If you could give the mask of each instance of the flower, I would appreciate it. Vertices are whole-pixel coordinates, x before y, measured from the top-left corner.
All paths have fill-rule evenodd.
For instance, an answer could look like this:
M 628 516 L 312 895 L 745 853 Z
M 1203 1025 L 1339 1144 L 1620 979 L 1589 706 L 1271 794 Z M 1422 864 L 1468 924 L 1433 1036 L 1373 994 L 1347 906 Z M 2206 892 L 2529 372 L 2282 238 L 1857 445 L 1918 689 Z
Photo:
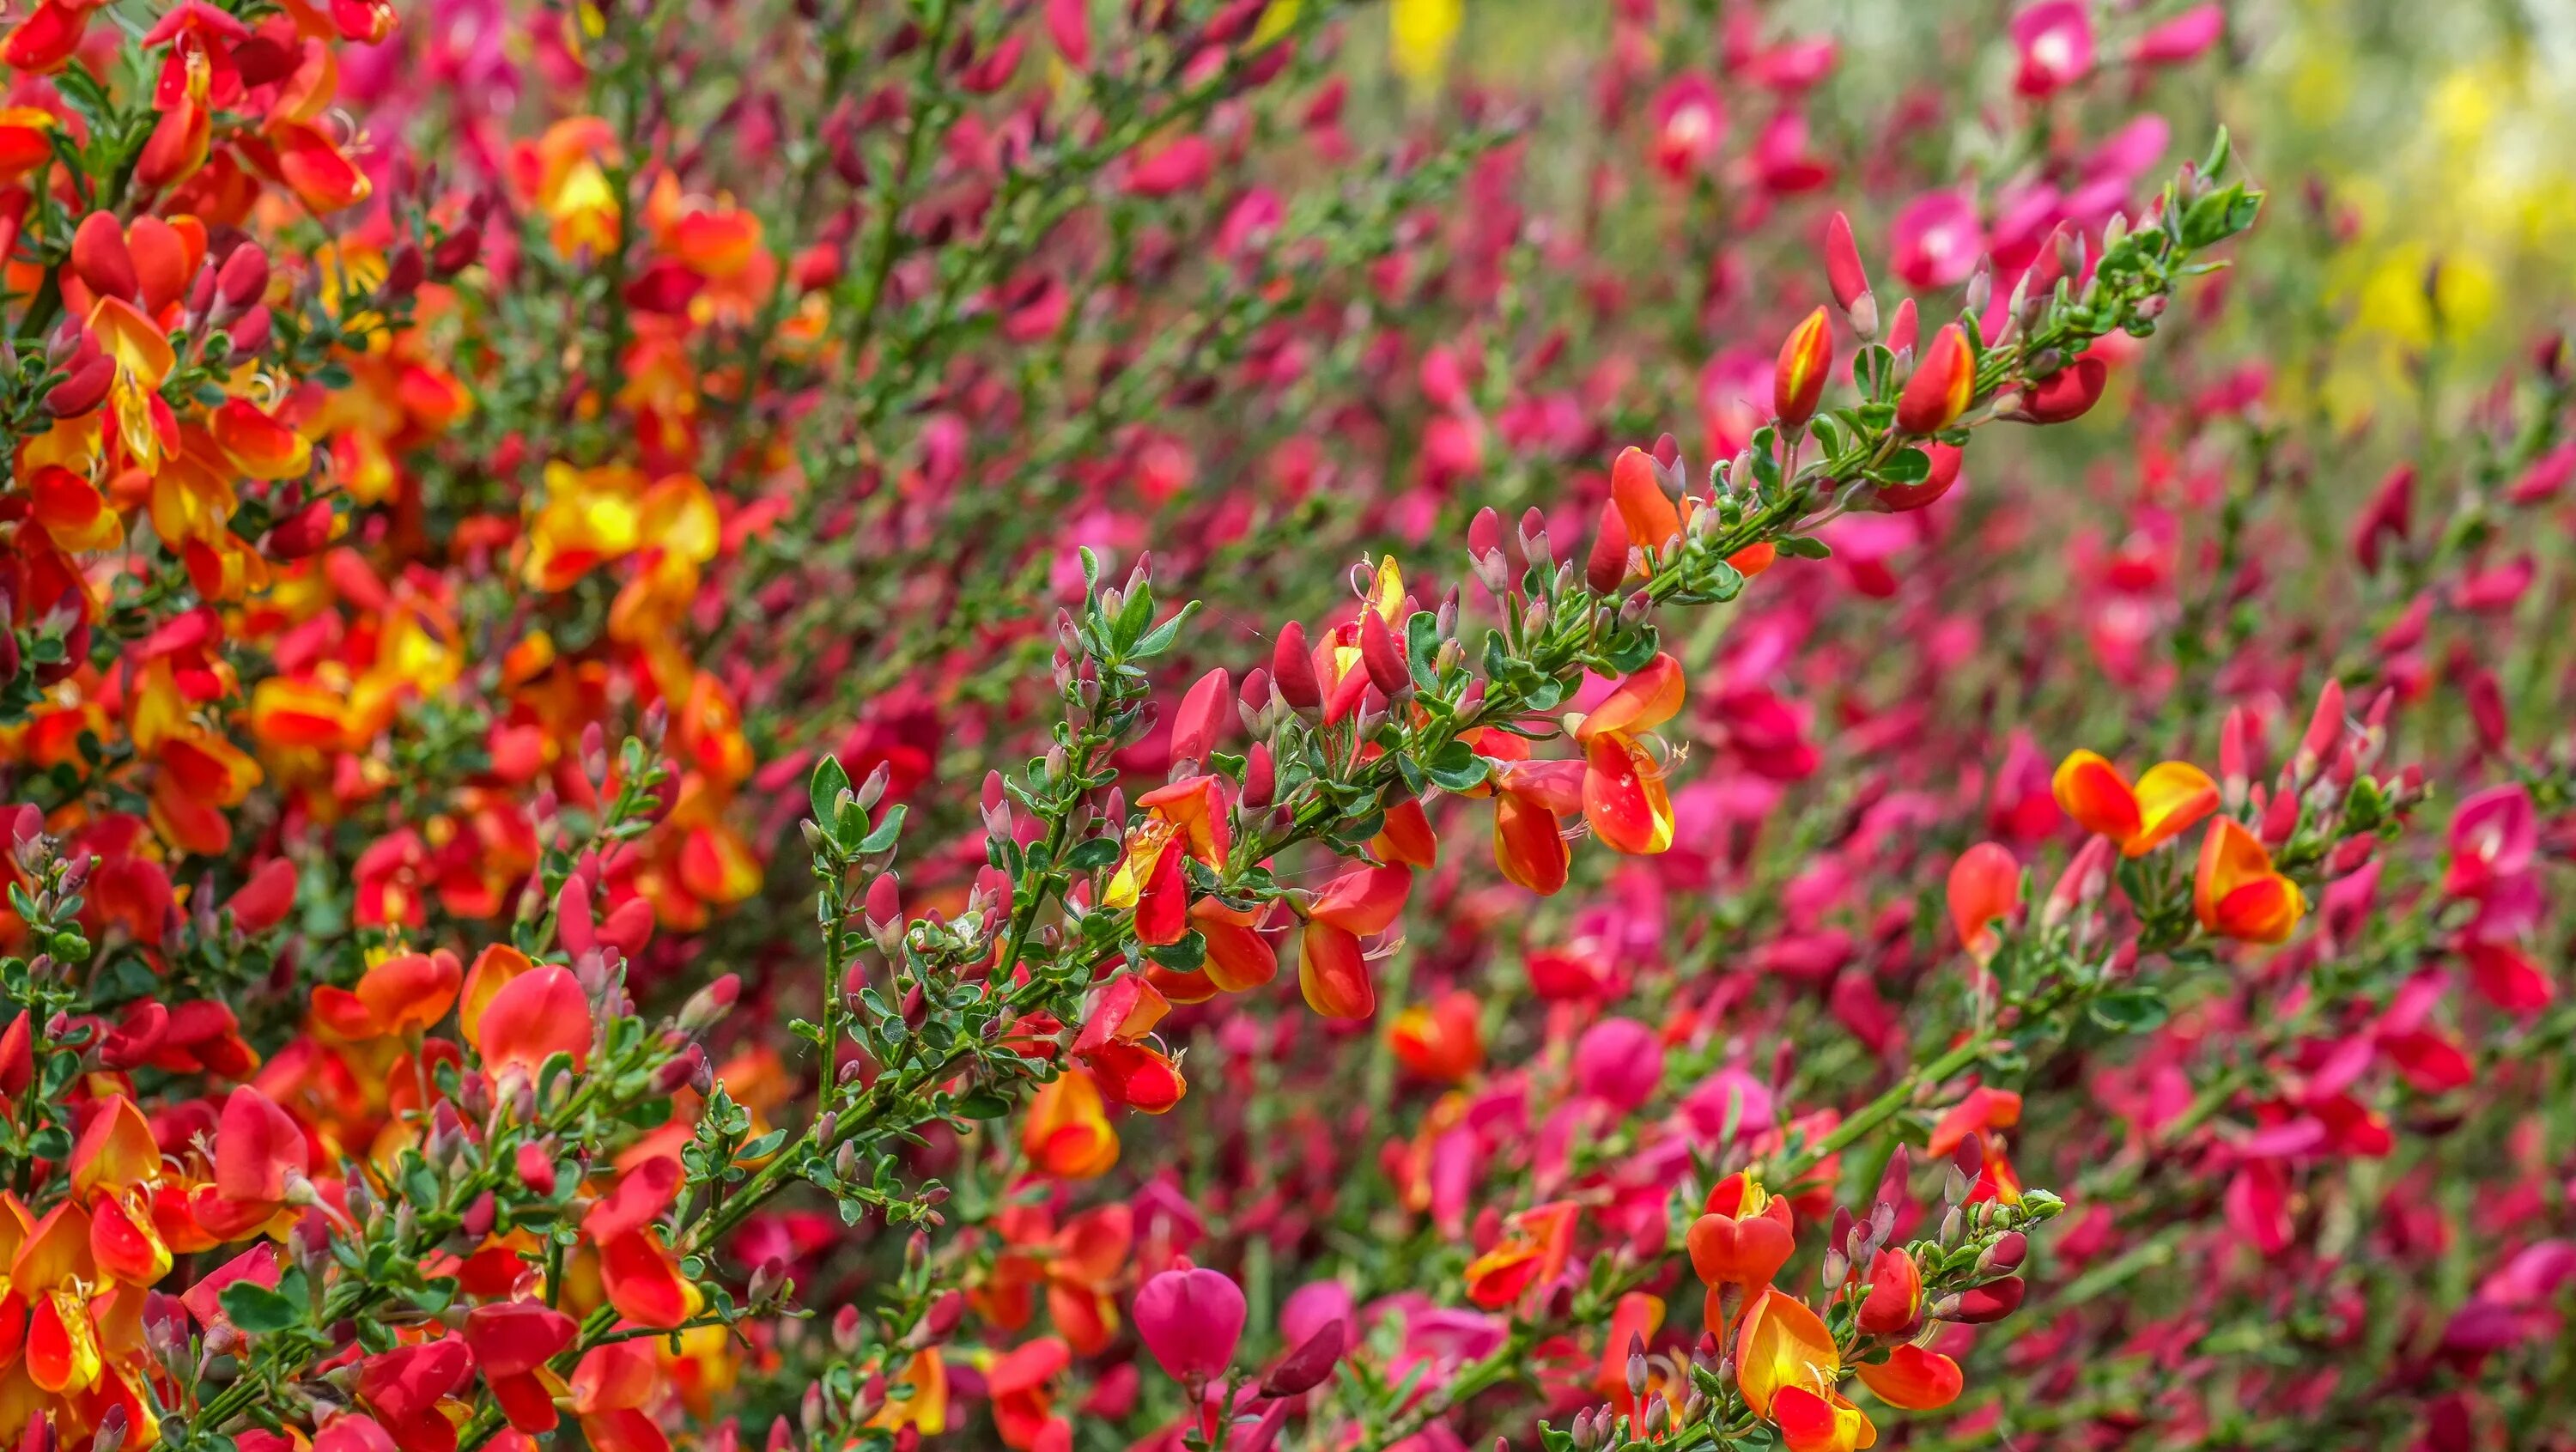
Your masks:
M 1695 1273 L 1713 1292 L 1726 1285 L 1766 1287 L 1795 1249 L 1793 1209 L 1785 1198 L 1770 1195 L 1748 1169 L 1721 1180 L 1706 1199 L 1703 1213 L 1691 1226 L 1685 1239 Z
M 1043 1172 L 1065 1179 L 1090 1179 L 1104 1173 L 1118 1160 L 1119 1139 L 1106 1118 L 1104 1097 L 1090 1071 L 1070 1066 L 1036 1092 L 1021 1121 L 1022 1152 Z
M 1782 345 L 1775 369 L 1774 410 L 1780 424 L 1790 428 L 1801 426 L 1813 416 L 1832 368 L 1832 336 L 1825 308 L 1819 306 L 1791 332 Z
M 1195 1267 L 1161 1272 L 1139 1287 L 1130 1309 L 1138 1334 L 1163 1370 L 1175 1379 L 1193 1387 L 1223 1374 L 1229 1368 L 1248 1313 L 1243 1293 L 1233 1280 L 1212 1269 Z
M 1533 1286 L 1549 1284 L 1562 1274 L 1570 1257 L 1578 1207 L 1572 1202 L 1558 1199 L 1506 1216 L 1501 1234 L 1492 1247 L 1469 1264 L 1464 1272 L 1468 1297 L 1475 1305 L 1491 1310 L 1510 1305 Z
M 1639 734 L 1674 717 L 1684 703 L 1685 683 L 1681 666 L 1670 655 L 1660 653 L 1625 680 L 1575 728 L 1575 740 L 1584 747 L 1583 814 L 1598 838 L 1617 852 L 1640 855 L 1658 854 L 1671 847 L 1674 815 L 1664 785 L 1664 768 L 1639 740 Z
M 1860 1362 L 1853 1367 L 1860 1381 L 1888 1405 L 1908 1410 L 1934 1410 L 1954 1402 L 1963 1390 L 1962 1372 L 1952 1358 L 1912 1344 L 1895 1346 L 1884 1362 Z
M 1738 1386 L 1749 1409 L 1780 1428 L 1784 1443 L 1795 1452 L 1849 1452 L 1875 1444 L 1875 1426 L 1836 1388 L 1843 1365 L 1834 1337 L 1816 1313 L 1799 1300 L 1775 1289 L 1764 1289 L 1746 1309 L 1735 1342 Z
M 1981 966 L 1990 961 L 2002 942 L 1995 923 L 2010 919 L 2019 905 L 2022 868 L 2009 849 L 1996 842 L 1984 842 L 1970 848 L 1953 865 L 1947 879 L 1946 901 L 1963 945 Z
M 2219 785 L 2195 765 L 2177 761 L 2161 762 L 2147 771 L 2133 787 L 2107 760 L 2088 750 L 2076 750 L 2063 759 L 2052 779 L 2052 791 L 2060 807 L 2084 829 L 2112 840 L 2128 858 L 2142 856 L 2206 818 L 2219 807 Z
M 2269 853 L 2255 836 L 2233 820 L 2222 817 L 2213 821 L 2203 842 L 2194 879 L 2194 909 L 2202 928 L 2219 936 L 2261 944 L 2277 944 L 2286 940 L 2295 930 L 2307 907 L 2299 886 L 2273 868 Z
M 1928 435 L 1947 429 L 1960 418 L 1974 398 L 1976 360 L 1963 330 L 1956 323 L 1946 325 L 1933 337 L 1899 395 L 1896 418 L 1897 427 L 1907 434 Z
M 1361 866 L 1335 879 L 1313 900 L 1302 935 L 1299 969 L 1300 989 L 1311 1009 L 1328 1018 L 1366 1019 L 1375 1009 L 1374 985 L 1361 939 L 1386 931 L 1400 914 L 1410 892 L 1412 871 L 1404 866 Z

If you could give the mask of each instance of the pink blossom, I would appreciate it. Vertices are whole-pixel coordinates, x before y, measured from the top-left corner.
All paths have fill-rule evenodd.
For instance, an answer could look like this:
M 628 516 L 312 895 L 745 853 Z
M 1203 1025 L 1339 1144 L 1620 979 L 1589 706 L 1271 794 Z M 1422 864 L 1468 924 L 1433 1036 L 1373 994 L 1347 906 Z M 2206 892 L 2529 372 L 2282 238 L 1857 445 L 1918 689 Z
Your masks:
M 1211 1269 L 1194 1267 L 1165 1271 L 1148 1279 L 1135 1295 L 1131 1311 L 1139 1335 L 1166 1373 L 1185 1384 L 1205 1382 L 1222 1374 L 1230 1364 L 1248 1313 L 1242 1291 L 1229 1277 Z

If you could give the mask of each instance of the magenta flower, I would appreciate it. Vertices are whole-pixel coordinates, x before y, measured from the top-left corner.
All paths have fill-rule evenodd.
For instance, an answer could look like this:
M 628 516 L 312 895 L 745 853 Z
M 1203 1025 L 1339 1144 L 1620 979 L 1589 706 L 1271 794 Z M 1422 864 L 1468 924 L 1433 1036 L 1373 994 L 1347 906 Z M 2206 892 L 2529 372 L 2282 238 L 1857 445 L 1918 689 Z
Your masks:
M 1161 1272 L 1145 1282 L 1134 1298 L 1132 1313 L 1138 1333 L 1166 1373 L 1185 1384 L 1203 1383 L 1228 1369 L 1247 1315 L 1244 1294 L 1228 1276 L 1202 1267 Z

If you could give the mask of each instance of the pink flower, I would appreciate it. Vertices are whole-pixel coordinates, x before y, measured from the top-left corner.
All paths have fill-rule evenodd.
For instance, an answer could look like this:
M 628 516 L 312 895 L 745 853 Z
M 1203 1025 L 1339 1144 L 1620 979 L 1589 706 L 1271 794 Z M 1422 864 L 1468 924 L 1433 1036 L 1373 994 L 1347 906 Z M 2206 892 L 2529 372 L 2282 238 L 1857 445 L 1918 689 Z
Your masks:
M 2080 0 L 2041 0 L 2018 13 L 2011 22 L 2011 33 L 2021 58 L 2015 88 L 2026 97 L 2043 98 L 2084 77 L 2093 67 L 2094 43 L 2087 12 Z
M 2192 8 L 2150 29 L 2138 38 L 2132 49 L 2132 59 L 2142 65 L 2179 64 L 2196 58 L 2216 42 L 2224 30 L 2224 13 L 2220 3 L 2206 3 Z
M 1574 1057 L 1574 1074 L 1581 1091 L 1625 1111 L 1635 1109 L 1654 1093 L 1663 1069 L 1663 1051 L 1651 1030 L 1630 1018 L 1608 1018 L 1590 1028 L 1577 1044 Z
M 1135 1295 L 1131 1312 L 1139 1335 L 1166 1373 L 1185 1384 L 1204 1383 L 1227 1370 L 1244 1327 L 1247 1311 L 1244 1294 L 1232 1280 L 1218 1271 L 1194 1267 L 1163 1272 L 1148 1279 Z
M 1968 279 L 1986 242 L 1973 201 L 1963 190 L 1930 191 L 1910 202 L 1893 221 L 1893 271 L 1912 288 L 1924 290 L 1952 287 Z

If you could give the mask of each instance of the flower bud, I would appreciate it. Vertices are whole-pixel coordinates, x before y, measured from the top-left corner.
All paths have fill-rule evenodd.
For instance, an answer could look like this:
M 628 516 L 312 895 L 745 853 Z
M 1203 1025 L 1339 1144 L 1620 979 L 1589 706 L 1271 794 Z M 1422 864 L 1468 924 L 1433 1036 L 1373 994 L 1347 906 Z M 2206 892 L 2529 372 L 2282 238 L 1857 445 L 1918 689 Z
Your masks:
M 263 301 L 270 282 L 270 261 L 264 249 L 259 243 L 246 241 L 232 248 L 217 271 L 215 288 L 220 307 L 213 315 L 225 319 L 238 317 Z
M 1392 701 L 1411 689 L 1412 681 L 1403 651 L 1397 644 L 1386 622 L 1378 612 L 1372 609 L 1362 611 L 1360 632 L 1362 661 L 1374 686 Z
M 1623 517 L 1614 501 L 1605 501 L 1596 535 L 1585 568 L 1585 582 L 1595 594 L 1607 595 L 1615 591 L 1626 577 L 1630 542 Z
M 1865 270 L 1846 215 L 1838 210 L 1828 221 L 1825 239 L 1825 258 L 1828 283 L 1838 305 L 1851 318 L 1856 332 L 1866 342 L 1878 331 L 1876 309 Z
M 1967 1324 L 1984 1324 L 2004 1319 L 2020 1306 L 2026 1290 L 2026 1283 L 2016 1275 L 1959 1293 L 1957 1307 L 1945 1318 Z
M 1963 329 L 1952 323 L 1936 334 L 1900 395 L 1895 423 L 1902 432 L 1918 435 L 1936 434 L 1957 421 L 1974 397 L 1975 363 Z
M 684 1004 L 678 1016 L 678 1025 L 683 1032 L 693 1034 L 702 1032 L 722 1018 L 739 999 L 740 981 L 738 974 L 727 972 L 694 993 Z
M 1814 415 L 1832 365 L 1832 339 L 1825 309 L 1818 307 L 1786 337 L 1776 360 L 1774 387 L 1774 412 L 1783 427 L 1798 428 Z
M 1255 742 L 1249 750 L 1241 796 L 1242 805 L 1249 810 L 1259 810 L 1270 806 L 1275 798 L 1276 784 L 1276 769 L 1272 754 L 1266 742 Z
M 1518 528 L 1519 541 L 1524 559 L 1531 565 L 1544 570 L 1552 570 L 1555 565 L 1546 531 L 1544 515 L 1537 508 L 1533 507 L 1525 511 Z
M 1918 340 L 1918 312 L 1912 299 L 1908 297 L 1900 302 L 1890 323 L 1885 346 L 1895 355 L 1901 372 L 1910 367 L 1913 350 Z
M 1321 685 L 1315 671 L 1305 631 L 1299 622 L 1291 620 L 1281 626 L 1274 649 L 1271 674 L 1282 698 L 1293 709 L 1308 717 L 1320 709 L 1323 699 Z
M 1342 1318 L 1335 1318 L 1317 1330 L 1284 1357 L 1264 1377 L 1259 1385 L 1261 1395 L 1274 1398 L 1294 1397 L 1312 1389 L 1330 1377 L 1342 1356 L 1347 1336 L 1347 1324 Z
M 2088 412 L 2101 397 L 2107 381 L 2107 368 L 2100 359 L 2085 357 L 2027 386 L 2017 412 L 2031 423 L 2048 424 L 2070 421 Z
M 1272 695 L 1272 680 L 1267 668 L 1255 667 L 1244 679 L 1237 699 L 1238 717 L 1247 735 L 1255 737 L 1266 736 L 1269 730 L 1269 708 Z

